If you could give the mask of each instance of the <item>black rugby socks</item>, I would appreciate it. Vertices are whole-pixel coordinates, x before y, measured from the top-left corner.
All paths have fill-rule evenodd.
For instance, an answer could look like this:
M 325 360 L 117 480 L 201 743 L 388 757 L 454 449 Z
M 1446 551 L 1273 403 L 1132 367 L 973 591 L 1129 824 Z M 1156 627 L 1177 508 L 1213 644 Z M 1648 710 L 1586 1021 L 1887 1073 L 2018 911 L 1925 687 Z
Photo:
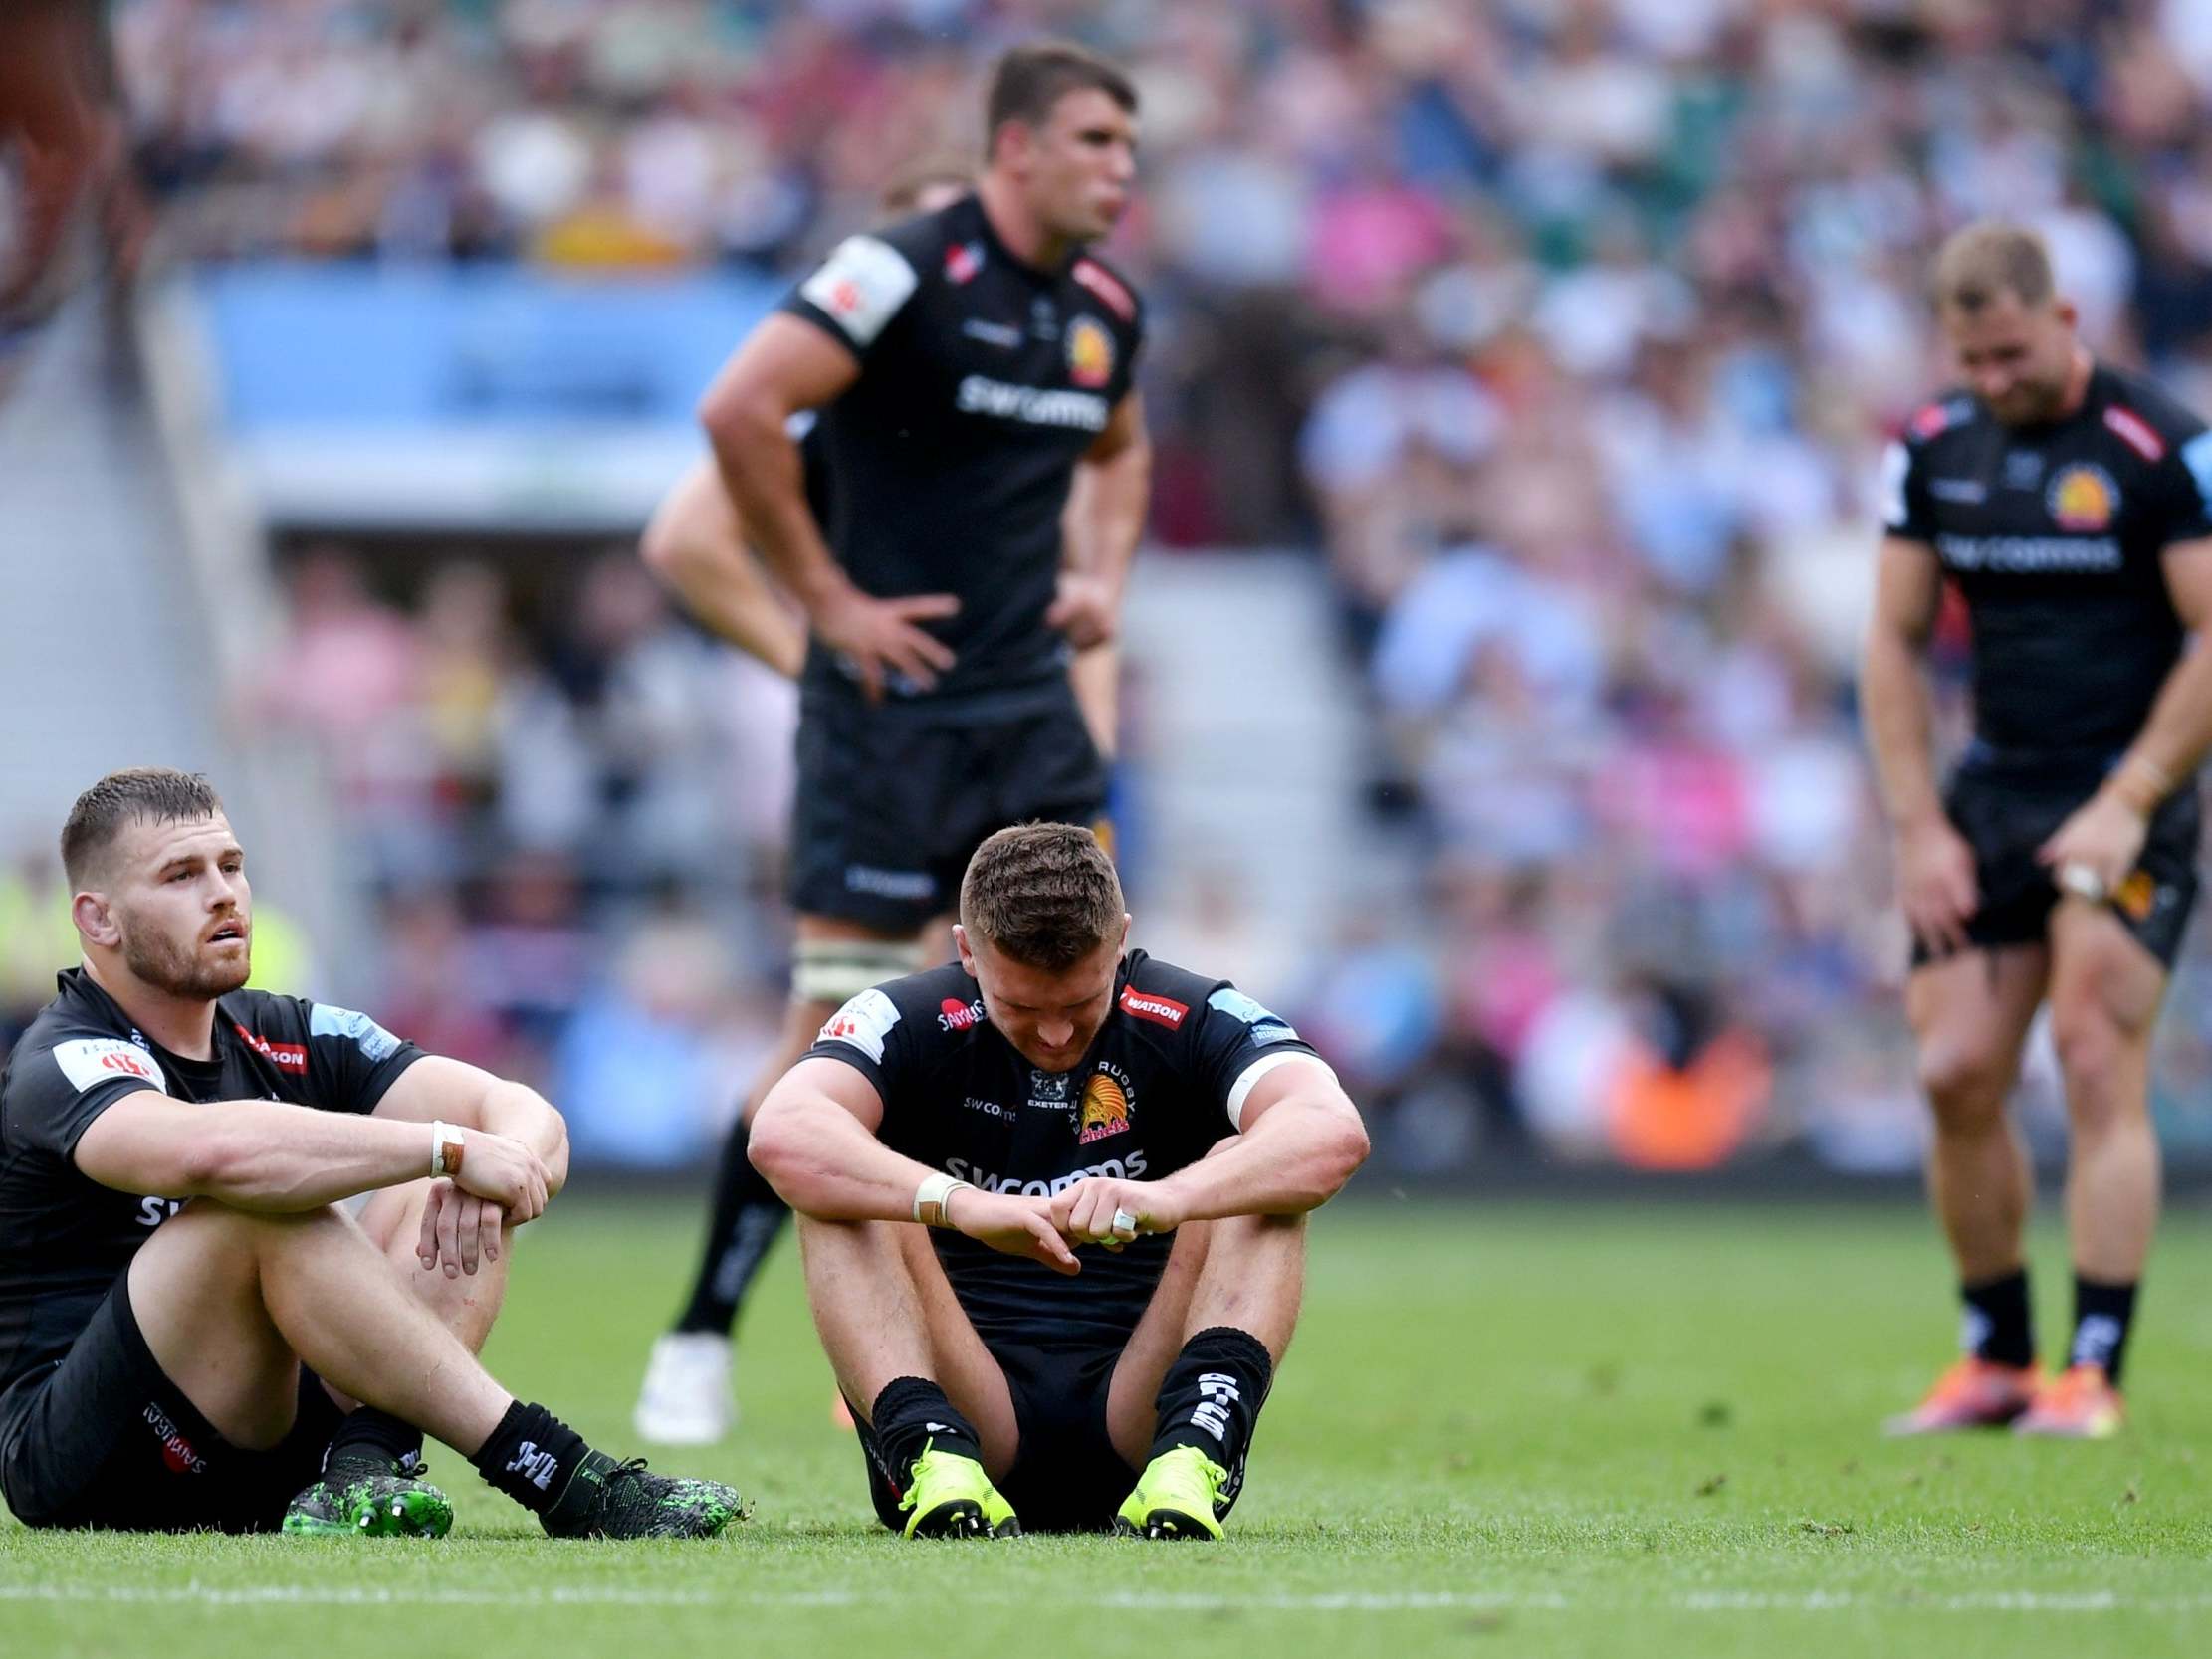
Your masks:
M 483 1446 L 469 1460 L 489 1484 L 541 1516 L 558 1503 L 575 1471 L 591 1450 L 579 1435 L 539 1404 L 514 1401 Z
M 703 1259 L 689 1300 L 674 1329 L 679 1333 L 729 1336 L 745 1296 L 790 1212 L 769 1182 L 749 1161 L 749 1128 L 742 1119 L 731 1127 L 719 1164 Z
M 1214 1327 L 1193 1335 L 1169 1367 L 1157 1397 L 1157 1430 L 1149 1456 L 1154 1459 L 1177 1447 L 1192 1446 L 1230 1472 L 1222 1498 L 1233 1499 L 1259 1412 L 1272 1382 L 1272 1359 L 1265 1346 L 1256 1337 L 1235 1328 Z
M 1995 1363 L 2025 1368 L 2034 1362 L 2035 1350 L 2028 1277 L 2024 1268 L 1995 1279 L 1961 1285 L 1960 1294 L 1965 1310 L 1962 1329 L 1962 1348 L 1974 1356 Z
M 2077 1274 L 2075 1281 L 2075 1326 L 2068 1364 L 2096 1364 L 2101 1366 L 2114 1387 L 2119 1382 L 2138 1287 L 2136 1283 L 2108 1283 L 2090 1280 Z
M 408 1468 L 420 1459 L 424 1442 L 422 1431 L 377 1408 L 362 1406 L 346 1417 L 331 1441 L 325 1457 L 326 1471 L 341 1463 L 363 1462 L 399 1469 Z
M 974 1427 L 953 1405 L 937 1381 L 909 1375 L 892 1380 L 878 1395 L 869 1414 L 869 1425 L 895 1487 L 904 1492 L 913 1462 L 931 1447 L 981 1461 L 980 1437 Z

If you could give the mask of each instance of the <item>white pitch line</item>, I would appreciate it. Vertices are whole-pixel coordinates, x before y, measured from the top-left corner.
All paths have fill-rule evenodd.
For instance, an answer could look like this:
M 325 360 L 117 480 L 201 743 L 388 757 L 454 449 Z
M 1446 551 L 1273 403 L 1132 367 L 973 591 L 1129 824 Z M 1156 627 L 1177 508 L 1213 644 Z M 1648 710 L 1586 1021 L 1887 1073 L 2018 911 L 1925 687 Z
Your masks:
M 1712 1614 L 1857 1611 L 1974 1613 L 2171 1613 L 2212 1609 L 2212 1595 L 2131 1599 L 2109 1592 L 1997 1591 L 1928 1597 L 1841 1592 L 1696 1591 L 1648 1600 L 1630 1597 L 1446 1590 L 1388 1593 L 1352 1591 L 1303 1594 L 1110 1594 L 1055 1597 L 1054 1606 L 1109 1611 L 1354 1613 L 1634 1611 L 1640 1608 Z M 224 1606 L 257 1605 L 338 1606 L 636 1607 L 733 1606 L 839 1609 L 906 1606 L 907 1597 L 846 1591 L 735 1591 L 569 1586 L 528 1591 L 275 1584 L 223 1587 L 192 1582 L 180 1585 L 0 1583 L 0 1601 Z M 964 1605 L 1029 1606 L 1028 1596 L 965 1594 Z

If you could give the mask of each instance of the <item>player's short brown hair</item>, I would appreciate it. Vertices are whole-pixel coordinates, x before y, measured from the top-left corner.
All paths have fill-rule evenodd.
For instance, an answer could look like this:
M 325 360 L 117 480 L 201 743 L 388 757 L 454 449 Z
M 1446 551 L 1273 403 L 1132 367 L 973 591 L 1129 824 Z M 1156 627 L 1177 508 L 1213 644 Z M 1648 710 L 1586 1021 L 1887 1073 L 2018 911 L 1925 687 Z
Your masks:
M 1095 90 L 1105 93 L 1127 113 L 1135 114 L 1139 101 L 1135 85 L 1121 68 L 1088 48 L 1067 41 L 1043 40 L 1015 46 L 1002 53 L 993 68 L 986 104 L 986 146 L 991 149 L 1002 124 L 1016 120 L 1033 127 L 1045 125 L 1058 102 L 1071 91 Z
M 60 846 L 65 875 L 72 891 L 83 891 L 108 878 L 104 860 L 125 825 L 137 822 L 188 822 L 215 816 L 224 810 L 218 795 L 205 776 L 164 767 L 137 767 L 118 770 L 106 775 L 78 797 L 62 830 Z
M 987 940 L 1000 953 L 1029 967 L 1057 972 L 1082 960 L 1119 933 L 1125 913 L 1124 896 L 1112 862 L 1091 829 L 1060 823 L 1031 823 L 1003 829 L 986 840 L 971 859 L 961 888 L 961 923 L 972 937 Z
M 2024 226 L 1985 219 L 1964 227 L 1946 240 L 1935 258 L 1931 287 L 1937 309 L 1977 315 L 2008 293 L 2027 307 L 2041 306 L 2055 294 L 2055 280 L 2047 246 L 2041 234 Z

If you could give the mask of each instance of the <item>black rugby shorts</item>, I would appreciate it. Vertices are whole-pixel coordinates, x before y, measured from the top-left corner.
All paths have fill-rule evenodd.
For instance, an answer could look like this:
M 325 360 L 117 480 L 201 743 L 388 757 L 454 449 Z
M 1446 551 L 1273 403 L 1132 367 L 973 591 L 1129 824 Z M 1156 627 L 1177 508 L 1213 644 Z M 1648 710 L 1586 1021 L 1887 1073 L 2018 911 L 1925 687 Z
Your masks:
M 1101 826 L 1109 774 L 1063 679 L 1016 693 L 989 693 L 917 706 L 888 702 L 871 708 L 855 693 L 807 690 L 801 700 L 789 898 L 799 914 L 838 918 L 893 933 L 911 933 L 955 908 L 966 864 L 984 839 L 1007 825 L 1034 820 Z
M 319 1477 L 325 1451 L 343 1416 L 317 1378 L 303 1366 L 298 1419 L 284 1441 L 268 1451 L 248 1451 L 228 1444 L 166 1376 L 148 1348 L 130 1306 L 126 1274 L 119 1279 L 64 1358 L 18 1379 L 0 1399 L 0 1490 L 14 1516 L 29 1526 L 172 1532 L 206 1529 L 235 1533 L 277 1529 L 292 1498 Z
M 1995 773 L 1968 767 L 1956 772 L 1943 796 L 1947 816 L 1974 851 L 1980 904 L 1965 929 L 1974 945 L 1991 948 L 2046 940 L 2049 918 L 2060 896 L 2052 870 L 2036 861 L 2037 850 L 2096 789 L 2096 780 L 2036 774 L 2017 768 Z M 2137 868 L 2107 903 L 2126 931 L 2168 970 L 2175 960 L 2198 890 L 2199 798 L 2192 783 L 2167 798 L 2152 815 Z M 1912 965 L 1925 965 L 1931 954 L 1915 940 Z
M 1139 1474 L 1114 1450 L 1107 1427 L 1107 1392 L 1123 1349 L 1089 1345 L 1072 1348 L 988 1339 L 987 1346 L 1006 1377 L 1020 1437 L 1014 1466 L 996 1486 L 1013 1508 L 1024 1533 L 1110 1530 L 1116 1510 L 1135 1486 Z M 908 1518 L 898 1507 L 905 1471 L 894 1481 L 877 1444 L 856 1409 L 854 1414 L 876 1513 L 886 1527 L 903 1531 Z

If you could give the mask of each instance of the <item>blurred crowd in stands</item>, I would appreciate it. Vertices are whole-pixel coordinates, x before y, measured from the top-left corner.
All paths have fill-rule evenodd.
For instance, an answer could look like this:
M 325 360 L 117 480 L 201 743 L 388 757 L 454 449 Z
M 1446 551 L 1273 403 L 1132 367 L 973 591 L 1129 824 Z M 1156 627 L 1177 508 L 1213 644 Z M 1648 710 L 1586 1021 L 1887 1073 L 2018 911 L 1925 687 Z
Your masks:
M 1378 1112 L 1384 1152 L 1400 1170 L 1447 1169 L 1517 1148 L 1682 1169 L 1793 1144 L 1845 1168 L 1907 1168 L 1921 1134 L 1896 1001 L 1905 945 L 1853 716 L 1852 668 L 1875 534 L 1870 495 L 1880 445 L 1944 374 L 1919 288 L 1934 241 L 1972 216 L 2002 213 L 2043 227 L 2092 343 L 2212 411 L 2212 0 L 828 0 L 125 1 L 116 10 L 120 58 L 171 254 L 197 259 L 523 260 L 603 272 L 726 262 L 789 271 L 857 221 L 901 157 L 976 143 L 977 70 L 996 47 L 1039 30 L 1075 35 L 1128 61 L 1144 94 L 1144 195 L 1111 251 L 1153 304 L 1145 385 L 1159 459 L 1154 557 L 1183 546 L 1307 545 L 1326 566 L 1377 734 L 1363 787 L 1376 844 L 1406 851 L 1408 927 L 1354 929 L 1271 985 Z M 674 620 L 634 563 L 616 554 L 536 597 L 475 563 L 441 568 L 394 610 L 339 556 L 295 564 L 296 660 L 272 670 L 269 698 L 329 736 L 392 918 L 390 1023 L 473 1055 L 534 1043 L 548 1065 L 617 1072 L 660 1040 L 728 1095 L 776 993 L 774 904 L 788 699 Z M 2169 1011 L 2157 1093 L 2178 1141 L 2212 1140 L 2212 1020 L 2202 924 Z M 619 947 L 585 946 L 585 919 L 619 914 Z M 2048 1084 L 2029 1082 L 2033 1120 L 2056 1134 Z

